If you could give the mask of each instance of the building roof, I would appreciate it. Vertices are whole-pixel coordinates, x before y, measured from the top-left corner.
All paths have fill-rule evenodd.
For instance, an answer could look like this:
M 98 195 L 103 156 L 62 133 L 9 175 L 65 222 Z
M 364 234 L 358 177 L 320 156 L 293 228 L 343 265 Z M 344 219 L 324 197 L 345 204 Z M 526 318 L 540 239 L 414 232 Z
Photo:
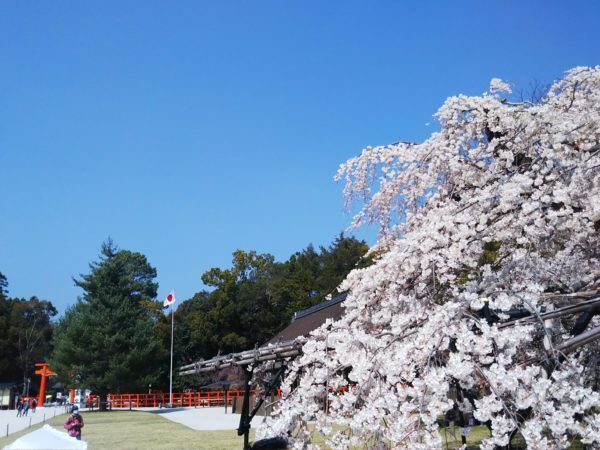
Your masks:
M 319 327 L 328 319 L 332 319 L 337 320 L 341 318 L 344 312 L 344 308 L 341 303 L 347 298 L 347 293 L 343 293 L 329 300 L 322 302 L 307 309 L 295 313 L 291 323 L 284 329 L 266 343 L 269 344 L 276 344 L 274 343 L 289 341 L 301 336 L 306 336 L 312 331 Z
M 209 371 L 234 365 L 242 366 L 257 362 L 280 360 L 297 356 L 302 353 L 302 347 L 309 333 L 323 324 L 328 319 L 336 320 L 342 317 L 344 310 L 342 303 L 347 298 L 347 292 L 294 314 L 291 324 L 275 336 L 263 346 L 257 349 L 231 354 L 216 357 L 206 361 L 202 360 L 179 368 L 179 375 L 188 375 L 196 373 Z

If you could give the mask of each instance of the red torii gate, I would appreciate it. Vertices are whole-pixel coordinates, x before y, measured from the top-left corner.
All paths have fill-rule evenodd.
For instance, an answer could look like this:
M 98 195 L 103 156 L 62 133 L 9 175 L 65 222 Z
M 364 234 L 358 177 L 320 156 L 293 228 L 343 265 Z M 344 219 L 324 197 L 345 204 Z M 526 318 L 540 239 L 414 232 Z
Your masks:
M 57 375 L 57 373 L 51 370 L 47 363 L 36 363 L 35 366 L 41 368 L 37 370 L 36 369 L 35 374 L 41 375 L 41 379 L 40 390 L 38 400 L 38 406 L 43 406 L 45 398 L 45 394 L 46 384 L 47 377 Z

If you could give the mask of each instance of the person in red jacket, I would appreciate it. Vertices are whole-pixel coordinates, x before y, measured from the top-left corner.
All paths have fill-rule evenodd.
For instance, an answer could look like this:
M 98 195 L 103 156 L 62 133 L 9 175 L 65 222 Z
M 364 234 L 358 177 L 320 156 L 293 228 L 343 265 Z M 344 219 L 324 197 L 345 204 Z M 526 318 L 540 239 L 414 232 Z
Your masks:
M 75 404 L 72 408 L 71 416 L 68 417 L 63 427 L 68 430 L 69 435 L 76 438 L 77 440 L 81 440 L 81 429 L 83 428 L 84 424 L 82 416 L 78 412 L 78 408 Z

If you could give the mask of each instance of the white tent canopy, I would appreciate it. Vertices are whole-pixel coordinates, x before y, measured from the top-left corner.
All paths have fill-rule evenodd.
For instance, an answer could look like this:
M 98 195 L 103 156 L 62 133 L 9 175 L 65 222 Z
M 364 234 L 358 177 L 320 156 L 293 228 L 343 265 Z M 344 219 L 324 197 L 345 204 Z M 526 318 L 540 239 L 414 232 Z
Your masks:
M 22 436 L 9 445 L 5 446 L 3 450 L 32 450 L 36 449 L 53 450 L 87 450 L 87 443 L 84 441 L 80 441 L 70 436 L 66 433 L 57 430 L 48 425 L 44 425 L 42 428 Z

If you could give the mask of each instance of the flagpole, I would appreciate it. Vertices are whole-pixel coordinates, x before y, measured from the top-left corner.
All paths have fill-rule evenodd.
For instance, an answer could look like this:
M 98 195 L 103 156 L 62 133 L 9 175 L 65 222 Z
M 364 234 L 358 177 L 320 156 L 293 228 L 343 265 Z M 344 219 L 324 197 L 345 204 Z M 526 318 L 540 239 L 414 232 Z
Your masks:
M 172 408 L 173 404 L 172 381 L 173 363 L 173 345 L 174 323 L 174 311 L 173 304 L 171 304 L 172 321 L 171 325 L 171 345 L 170 366 L 170 386 L 169 391 L 170 405 Z

